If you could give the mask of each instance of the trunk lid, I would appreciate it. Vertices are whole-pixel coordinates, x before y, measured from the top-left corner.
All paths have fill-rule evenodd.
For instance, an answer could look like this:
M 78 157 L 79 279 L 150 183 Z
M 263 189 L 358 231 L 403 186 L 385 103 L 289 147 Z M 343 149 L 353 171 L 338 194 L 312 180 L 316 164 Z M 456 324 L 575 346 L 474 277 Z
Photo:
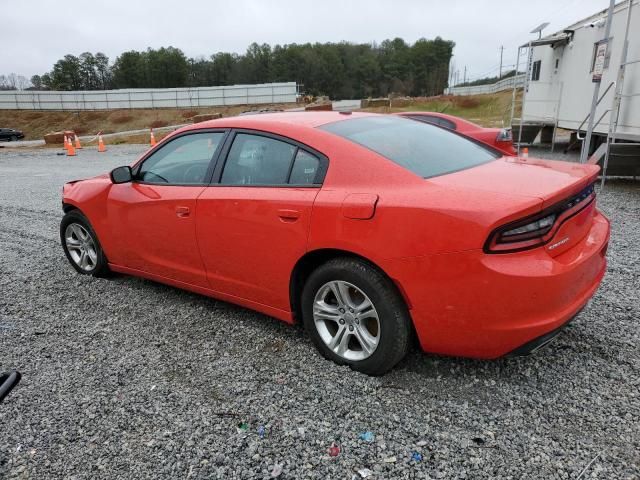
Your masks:
M 564 211 L 565 215 L 558 215 L 558 219 L 547 239 L 544 247 L 551 256 L 556 257 L 567 251 L 585 237 L 590 230 L 595 209 L 595 201 L 585 200 L 577 205 L 575 201 L 572 208 L 568 208 L 569 203 L 595 181 L 600 169 L 597 165 L 588 165 L 538 159 L 528 159 L 513 157 L 504 157 L 495 161 L 462 171 L 429 179 L 433 183 L 450 188 L 486 191 L 517 198 L 539 199 L 534 212 L 531 207 L 513 213 L 512 206 L 504 205 L 504 215 L 496 222 L 489 226 L 488 235 L 494 230 L 511 222 L 522 220 L 533 214 L 543 211 Z
M 458 172 L 433 178 L 428 180 L 443 186 L 462 187 L 471 189 L 488 191 L 503 194 L 537 198 L 542 200 L 542 210 L 553 205 L 578 192 L 596 180 L 600 166 L 530 158 L 504 157 L 495 161 Z

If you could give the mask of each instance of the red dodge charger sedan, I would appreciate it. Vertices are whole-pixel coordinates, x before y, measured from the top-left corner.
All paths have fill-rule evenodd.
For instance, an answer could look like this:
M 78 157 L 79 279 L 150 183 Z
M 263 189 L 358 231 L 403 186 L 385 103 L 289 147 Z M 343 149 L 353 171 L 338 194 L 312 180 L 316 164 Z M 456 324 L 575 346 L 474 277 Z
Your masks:
M 598 166 L 511 157 L 441 127 L 395 116 L 358 113 L 298 112 L 227 118 L 188 126 L 171 134 L 132 165 L 86 180 L 69 182 L 64 186 L 61 240 L 67 258 L 79 273 L 102 276 L 111 271 L 139 276 L 245 306 L 290 323 L 300 321 L 323 356 L 368 374 L 383 374 L 403 358 L 414 334 L 425 352 L 490 359 L 509 354 L 526 354 L 546 343 L 577 314 L 595 292 L 605 272 L 610 222 L 597 210 L 594 187 Z

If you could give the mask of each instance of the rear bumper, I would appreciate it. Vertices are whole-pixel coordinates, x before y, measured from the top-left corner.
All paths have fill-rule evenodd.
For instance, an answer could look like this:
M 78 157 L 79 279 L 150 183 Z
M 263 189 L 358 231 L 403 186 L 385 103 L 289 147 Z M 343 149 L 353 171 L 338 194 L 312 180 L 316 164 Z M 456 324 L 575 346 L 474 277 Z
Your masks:
M 532 340 L 531 340 L 512 351 L 506 356 L 527 356 L 543 348 L 554 340 L 559 335 L 566 325 L 567 325 L 576 317 L 577 317 L 582 310 L 582 308 L 564 324 L 559 327 Z
M 479 250 L 391 261 L 385 267 L 400 286 L 410 305 L 411 313 L 422 348 L 432 353 L 490 359 L 505 355 L 560 328 L 577 314 L 597 290 L 606 270 L 606 250 L 609 239 L 609 221 L 598 212 L 594 215 L 592 227 L 586 236 L 570 249 L 553 258 L 542 248 L 510 254 L 486 254 Z

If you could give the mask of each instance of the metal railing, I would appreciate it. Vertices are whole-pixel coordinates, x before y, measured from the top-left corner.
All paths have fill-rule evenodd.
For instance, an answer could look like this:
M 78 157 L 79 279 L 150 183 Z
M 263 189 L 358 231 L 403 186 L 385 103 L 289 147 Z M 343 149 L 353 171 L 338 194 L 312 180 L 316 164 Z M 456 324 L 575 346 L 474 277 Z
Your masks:
M 580 137 L 580 131 L 584 125 L 590 117 L 591 114 L 590 111 L 580 124 L 577 129 L 577 138 L 583 141 L 584 137 Z M 611 88 L 611 87 L 615 85 L 615 81 L 612 81 L 598 99 L 595 105 L 597 107 L 606 95 Z M 610 111 L 609 108 L 599 119 L 594 125 L 593 128 L 600 122 L 606 113 Z
M 495 83 L 486 85 L 465 86 L 459 87 L 449 87 L 443 92 L 448 95 L 454 95 L 458 96 L 471 95 L 495 93 L 505 90 L 512 89 L 515 85 L 518 89 L 524 86 L 524 81 L 525 75 L 522 74 L 502 79 Z

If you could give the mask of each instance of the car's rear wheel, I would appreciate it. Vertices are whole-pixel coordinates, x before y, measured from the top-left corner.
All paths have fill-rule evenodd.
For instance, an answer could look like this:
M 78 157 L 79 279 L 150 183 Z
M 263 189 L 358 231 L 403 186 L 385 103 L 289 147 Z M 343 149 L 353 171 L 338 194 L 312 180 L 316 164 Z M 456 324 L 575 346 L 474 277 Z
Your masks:
M 83 274 L 97 276 L 104 276 L 109 273 L 108 263 L 97 237 L 89 222 L 83 214 L 77 210 L 72 210 L 63 217 L 60 226 L 60 231 L 61 241 L 66 257 L 77 272 Z
M 395 285 L 380 271 L 365 261 L 352 258 L 336 258 L 322 265 L 312 272 L 304 287 L 301 300 L 303 321 L 308 334 L 323 355 L 339 364 L 346 364 L 358 371 L 372 375 L 380 375 L 389 370 L 406 355 L 411 331 L 411 321 L 406 306 Z

